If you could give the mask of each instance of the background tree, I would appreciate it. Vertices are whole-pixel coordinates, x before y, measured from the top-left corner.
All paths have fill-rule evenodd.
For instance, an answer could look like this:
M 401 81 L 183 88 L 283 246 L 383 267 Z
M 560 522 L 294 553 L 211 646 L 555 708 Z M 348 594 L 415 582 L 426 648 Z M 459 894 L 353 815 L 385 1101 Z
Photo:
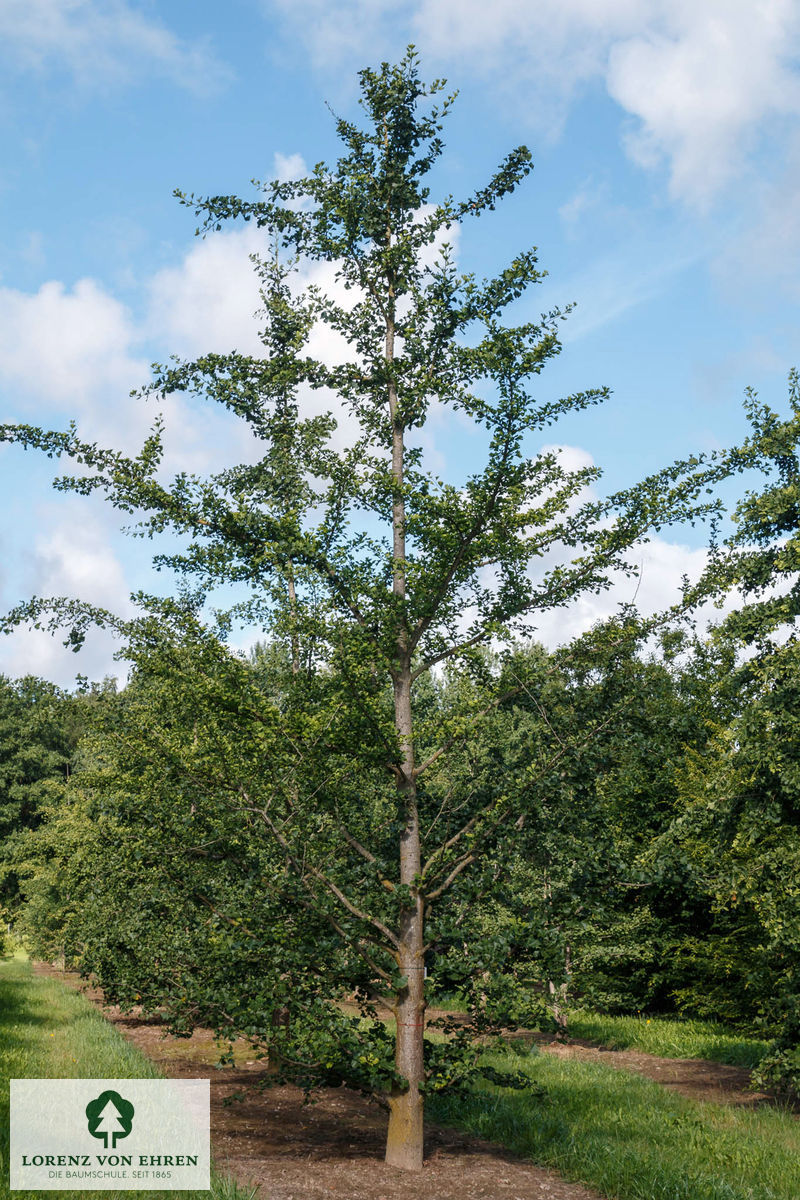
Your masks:
M 800 730 L 798 719 L 800 666 L 797 624 L 800 607 L 800 381 L 793 371 L 789 383 L 790 416 L 782 418 L 751 393 L 747 401 L 753 430 L 748 448 L 763 470 L 766 481 L 746 494 L 735 510 L 736 527 L 709 567 L 708 577 L 724 599 L 736 588 L 739 605 L 714 630 L 712 644 L 728 668 L 719 672 L 715 696 L 720 715 L 704 753 L 689 754 L 680 779 L 681 808 L 664 841 L 701 882 L 727 938 L 729 991 L 738 985 L 738 1013 L 759 1020 L 765 1033 L 777 1036 L 769 1057 L 760 1069 L 760 1081 L 797 1091 L 800 1086 L 800 896 L 797 882 L 800 857 Z
M 76 741 L 74 723 L 67 720 L 67 698 L 57 687 L 43 680 L 29 676 L 16 681 L 0 677 L 0 836 L 4 840 L 17 830 L 36 824 L 40 797 L 40 784 L 47 779 L 68 777 Z
M 279 704 L 261 698 L 248 717 L 250 746 L 260 719 L 283 771 L 252 775 L 237 754 L 226 767 L 199 725 L 204 785 L 217 771 L 216 801 L 245 827 L 257 826 L 270 864 L 264 875 L 265 904 L 274 877 L 285 881 L 277 890 L 342 949 L 332 958 L 364 997 L 385 996 L 396 1021 L 394 1064 L 379 1080 L 390 1110 L 386 1160 L 407 1169 L 421 1166 L 423 1090 L 464 1076 L 444 1065 L 461 1044 L 425 1042 L 425 954 L 445 923 L 450 897 L 485 896 L 488 866 L 514 834 L 528 795 L 518 780 L 495 789 L 489 804 L 478 794 L 441 793 L 428 782 L 446 754 L 480 724 L 482 712 L 438 713 L 424 678 L 441 663 L 467 660 L 475 647 L 528 634 L 537 615 L 609 586 L 632 544 L 663 524 L 714 506 L 699 496 L 717 469 L 691 458 L 601 502 L 585 498 L 597 469 L 566 470 L 555 452 L 536 452 L 535 442 L 559 417 L 603 400 L 603 389 L 541 402 L 534 391 L 540 370 L 557 351 L 560 310 L 517 325 L 504 323 L 505 312 L 539 276 L 534 251 L 525 251 L 491 280 L 458 273 L 446 237 L 455 223 L 490 212 L 531 170 L 528 149 L 513 150 L 485 187 L 463 201 L 431 202 L 426 178 L 442 152 L 441 126 L 453 98 L 430 104 L 444 84 L 422 85 L 411 51 L 399 65 L 360 72 L 365 128 L 337 118 L 343 155 L 332 167 L 320 163 L 306 179 L 266 184 L 260 199 L 182 197 L 209 231 L 236 217 L 256 222 L 277 245 L 276 257 L 262 263 L 265 356 L 211 355 L 158 370 L 148 393 L 189 392 L 223 404 L 245 421 L 264 450 L 259 460 L 203 479 L 181 475 L 167 485 L 159 475 L 163 431 L 157 427 L 136 459 L 82 442 L 76 434 L 6 426 L 2 437 L 75 459 L 84 470 L 58 484 L 85 494 L 100 489 L 118 509 L 142 515 L 141 531 L 153 536 L 169 528 L 190 538 L 186 552 L 159 558 L 204 590 L 234 581 L 248 593 L 237 612 L 289 643 L 291 676 Z M 485 467 L 455 485 L 426 470 L 416 436 L 434 402 L 470 420 L 486 446 Z M 328 389 L 352 432 L 346 450 L 332 442 L 333 418 L 303 418 L 301 398 L 307 389 Z M 88 622 L 113 618 L 71 603 L 32 603 L 28 615 L 68 624 L 77 645 Z M 329 262 L 347 301 L 312 287 L 297 296 L 288 272 L 306 262 Z M 305 341 L 316 322 L 344 338 L 350 357 L 333 366 L 307 356 Z M 298 981 L 297 945 L 304 947 L 305 974 L 296 994 L 312 996 L 319 952 L 302 926 L 286 950 Z M 166 662 L 181 632 L 161 643 L 149 621 L 127 629 L 134 657 L 149 638 L 155 662 Z M 341 1011 L 322 999 L 307 1011 L 308 1039 L 341 1025 Z M 325 1056 L 309 1052 L 301 1070 L 325 1077 Z M 487 686 L 489 708 L 501 702 L 502 671 Z M 171 781 L 170 806 L 183 787 L 178 770 Z M 230 669 L 224 654 L 217 662 L 221 679 Z M 374 1039 L 374 1024 L 351 1037 Z M 144 600 L 163 622 L 165 608 Z
M 67 781 L 75 768 L 78 746 L 83 735 L 90 726 L 97 706 L 113 702 L 115 687 L 113 679 L 98 685 L 82 681 L 73 695 L 42 679 L 27 676 L 15 681 L 0 677 L 0 903 L 12 917 L 19 902 L 18 881 L 14 864 L 19 840 L 25 831 L 36 828 L 49 804 L 54 787 Z
M 679 793 L 677 776 L 688 753 L 707 744 L 711 682 L 692 660 L 686 634 L 671 632 L 644 655 L 635 621 L 616 621 L 561 653 L 549 654 L 535 645 L 505 660 L 503 670 L 509 697 L 485 718 L 469 743 L 447 758 L 440 785 L 464 795 L 478 789 L 487 808 L 509 778 L 527 787 L 524 818 L 512 852 L 497 863 L 495 879 L 478 911 L 466 896 L 464 910 L 456 916 L 453 946 L 460 947 L 475 922 L 503 946 L 507 968 L 492 981 L 497 1003 L 508 1018 L 534 1025 L 544 1002 L 561 1030 L 566 1031 L 568 1005 L 582 1004 L 610 1012 L 674 1008 L 679 973 L 671 968 L 665 949 L 688 936 L 672 888 L 688 906 L 686 878 L 678 889 L 655 848 L 674 819 Z M 443 704 L 460 712 L 465 706 L 464 692 L 480 686 L 462 672 L 454 672 L 443 692 Z M 490 990 L 478 971 L 471 975 L 455 953 L 451 988 L 473 995 Z M 691 917 L 710 910 L 710 898 L 687 891 L 695 898 Z

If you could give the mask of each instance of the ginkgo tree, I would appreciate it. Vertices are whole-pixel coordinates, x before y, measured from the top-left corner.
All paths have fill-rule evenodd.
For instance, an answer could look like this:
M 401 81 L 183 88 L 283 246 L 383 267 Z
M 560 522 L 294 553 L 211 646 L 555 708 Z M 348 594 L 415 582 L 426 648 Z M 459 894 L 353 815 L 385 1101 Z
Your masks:
M 278 987 L 280 954 L 292 960 L 283 975 L 294 980 L 292 1022 L 273 1025 L 285 1068 L 325 1079 L 333 1058 L 320 1046 L 326 1022 L 341 1029 L 340 995 L 355 988 L 366 1008 L 380 996 L 395 1019 L 394 1062 L 369 1077 L 389 1108 L 387 1162 L 413 1170 L 422 1166 L 423 1093 L 458 1078 L 443 1065 L 464 1043 L 425 1039 L 426 956 L 446 923 L 447 906 L 481 902 L 521 821 L 538 772 L 496 781 L 490 794 L 446 787 L 445 763 L 510 686 L 476 651 L 530 635 L 542 614 L 609 586 L 631 546 L 662 526 L 713 506 L 704 490 L 718 467 L 692 457 L 606 499 L 593 498 L 597 468 L 568 469 L 556 451 L 538 449 L 558 419 L 604 400 L 602 387 L 555 400 L 538 398 L 538 375 L 559 349 L 560 310 L 511 324 L 506 313 L 541 276 L 534 251 L 527 249 L 491 279 L 460 272 L 452 246 L 455 226 L 488 215 L 532 170 L 527 148 L 513 149 L 485 186 L 463 200 L 432 200 L 428 180 L 442 152 L 441 127 L 453 101 L 441 81 L 423 84 L 413 49 L 398 63 L 359 73 L 364 125 L 336 117 L 342 156 L 299 179 L 264 184 L 253 198 L 178 196 L 198 216 L 201 235 L 240 219 L 260 226 L 270 249 L 256 264 L 263 293 L 263 356 L 217 353 L 157 368 L 146 395 L 191 394 L 225 407 L 246 423 L 261 449 L 255 460 L 203 478 L 182 474 L 165 483 L 161 468 L 164 433 L 158 425 L 137 457 L 29 426 L 3 426 L 2 438 L 75 460 L 82 470 L 57 485 L 86 495 L 97 490 L 154 536 L 168 530 L 186 538 L 184 550 L 159 556 L 203 596 L 218 584 L 237 584 L 244 596 L 235 613 L 288 647 L 288 669 L 278 691 L 259 690 L 228 653 L 213 646 L 184 605 L 141 600 L 151 611 L 140 626 L 121 625 L 144 679 L 149 666 L 184 714 L 182 740 L 169 724 L 149 729 L 151 761 L 171 764 L 151 785 L 153 830 L 184 841 L 187 862 L 221 864 L 232 837 L 248 867 L 247 902 L 268 921 L 293 904 L 292 936 L 271 938 L 265 970 Z M 472 430 L 484 465 L 461 479 L 442 479 L 427 466 L 419 433 L 434 408 Z M 481 704 L 444 714 L 431 701 L 431 673 L 453 661 L 477 672 Z M 76 646 L 90 621 L 113 623 L 112 616 L 75 603 L 35 601 L 13 616 L 67 625 Z M 318 980 L 338 977 L 339 993 L 309 1005 L 303 1054 L 294 1051 L 303 1021 L 303 980 Z M 210 907 L 236 923 L 240 949 L 248 941 L 231 876 Z M 332 363 L 310 355 L 309 338 L 320 327 L 333 331 L 349 350 Z M 380 1062 L 371 1025 L 354 1021 L 349 1035 L 370 1047 L 346 1062 Z M 300 286 L 308 264 L 325 264 L 334 287 Z M 200 651 L 200 667 L 181 658 L 179 628 Z M 179 694 L 184 685 L 198 700 L 190 720 Z M 214 852 L 191 830 L 205 820 Z M 256 1030 L 251 991 L 247 1029 Z M 127 779 L 143 779 L 141 762 Z

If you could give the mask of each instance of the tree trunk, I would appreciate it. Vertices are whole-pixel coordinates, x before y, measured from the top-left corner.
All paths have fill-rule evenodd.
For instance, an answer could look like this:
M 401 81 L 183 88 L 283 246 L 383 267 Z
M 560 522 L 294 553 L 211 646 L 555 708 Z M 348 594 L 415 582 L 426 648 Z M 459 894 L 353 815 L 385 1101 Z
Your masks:
M 569 943 L 565 946 L 565 968 L 564 977 L 561 983 L 557 985 L 551 980 L 548 981 L 548 988 L 552 1001 L 552 1013 L 557 1026 L 556 1035 L 557 1040 L 563 1040 L 567 1036 L 568 1018 L 568 1012 L 567 1008 L 569 987 L 571 972 L 571 947 Z
M 397 782 L 404 826 L 400 839 L 399 882 L 411 890 L 412 902 L 400 913 L 398 968 L 407 981 L 396 996 L 395 1011 L 397 1025 L 395 1063 L 397 1072 L 408 1082 L 403 1089 L 395 1088 L 389 1098 L 390 1110 L 385 1159 L 388 1165 L 420 1171 L 423 1161 L 423 1097 L 420 1087 L 424 1079 L 424 901 L 416 892 L 421 866 L 421 853 L 416 781 L 411 692 L 411 651 L 405 610 L 406 592 L 406 554 L 404 482 L 404 428 L 395 384 L 390 374 L 387 398 L 392 427 L 393 527 L 393 593 L 398 602 L 398 625 L 396 633 L 396 667 L 393 673 L 395 724 L 401 754 Z M 389 272 L 385 354 L 387 365 L 394 361 L 394 283 Z M 391 246 L 391 223 L 387 219 L 386 246 Z
M 290 1026 L 290 1017 L 288 1007 L 282 1006 L 273 1010 L 270 1020 L 270 1024 L 274 1037 L 270 1037 L 267 1047 L 267 1063 L 270 1068 L 279 1069 L 284 1063 L 283 1055 L 279 1047 L 275 1042 L 280 1042 L 282 1036 L 288 1038 Z
M 297 614 L 297 597 L 292 562 L 288 564 L 287 579 L 287 584 L 290 614 L 291 669 L 293 675 L 298 675 L 300 668 L 300 659 Z
M 406 930 L 403 938 L 400 969 L 409 982 L 398 994 L 396 1009 L 397 1021 L 395 1065 L 397 1070 L 409 1082 L 406 1090 L 395 1089 L 389 1097 L 390 1111 L 385 1157 L 387 1164 L 411 1170 L 421 1170 L 423 1163 L 423 1097 L 419 1087 L 424 1078 L 424 1028 L 425 1010 L 424 987 L 424 967 L 422 949 L 422 902 L 418 901 L 417 910 L 410 910 L 403 919 Z
M 400 923 L 400 948 L 397 966 L 407 982 L 397 995 L 395 1010 L 397 1023 L 395 1064 L 397 1072 L 408 1081 L 405 1090 L 395 1089 L 389 1098 L 390 1112 L 386 1150 L 386 1163 L 413 1171 L 421 1169 L 423 1161 L 423 1097 L 419 1087 L 424 1079 L 424 1032 L 425 1010 L 424 979 L 424 901 L 417 894 L 413 904 L 402 911 Z M 400 882 L 414 890 L 414 882 L 420 871 L 420 843 L 415 781 L 413 773 L 414 758 L 410 732 L 411 714 L 409 669 L 403 678 L 398 678 L 395 688 L 395 705 L 397 725 L 405 750 L 402 775 L 398 782 L 403 796 L 406 818 L 406 826 L 401 837 L 400 852 Z

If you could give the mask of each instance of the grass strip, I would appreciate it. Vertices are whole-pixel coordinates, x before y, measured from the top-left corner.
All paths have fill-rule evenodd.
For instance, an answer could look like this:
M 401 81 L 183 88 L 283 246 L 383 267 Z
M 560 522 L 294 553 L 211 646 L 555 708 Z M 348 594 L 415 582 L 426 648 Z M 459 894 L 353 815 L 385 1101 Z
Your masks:
M 430 1118 L 500 1143 L 520 1156 L 556 1169 L 567 1178 L 587 1184 L 614 1200 L 797 1200 L 800 1195 L 800 1122 L 787 1111 L 764 1107 L 755 1109 L 691 1101 L 641 1077 L 600 1064 L 536 1053 L 507 1052 L 487 1054 L 485 1062 L 499 1070 L 519 1070 L 545 1091 L 543 1096 L 484 1084 L 466 1097 L 430 1097 L 427 1111 Z
M 87 1191 L 32 1192 L 10 1191 L 8 1166 L 9 1106 L 9 1079 L 14 1078 L 161 1078 L 159 1070 L 127 1040 L 81 995 L 55 980 L 35 976 L 24 954 L 0 961 L 0 1168 L 0 1200 L 26 1200 L 33 1197 L 61 1197 L 65 1200 L 85 1200 Z M 211 1191 L 104 1191 L 98 1194 L 110 1200 L 127 1200 L 132 1196 L 148 1200 L 252 1200 L 254 1189 L 242 1190 L 233 1179 L 212 1173 Z
M 696 1058 L 726 1063 L 750 1069 L 757 1065 L 767 1049 L 767 1043 L 732 1033 L 723 1026 L 700 1020 L 682 1020 L 637 1016 L 606 1016 L 585 1010 L 577 1010 L 569 1014 L 569 1035 L 590 1040 L 609 1049 L 624 1049 L 631 1048 L 663 1057 Z
M 731 1032 L 726 1026 L 717 1023 L 695 1019 L 682 1019 L 641 1015 L 609 1016 L 582 1009 L 574 1009 L 568 1013 L 568 1036 L 586 1039 L 608 1049 L 634 1049 L 664 1057 L 705 1059 L 753 1069 L 760 1061 L 768 1047 L 768 1043 Z M 467 1012 L 467 1006 L 463 998 L 456 994 L 446 994 L 435 999 L 436 1006 L 453 1012 Z

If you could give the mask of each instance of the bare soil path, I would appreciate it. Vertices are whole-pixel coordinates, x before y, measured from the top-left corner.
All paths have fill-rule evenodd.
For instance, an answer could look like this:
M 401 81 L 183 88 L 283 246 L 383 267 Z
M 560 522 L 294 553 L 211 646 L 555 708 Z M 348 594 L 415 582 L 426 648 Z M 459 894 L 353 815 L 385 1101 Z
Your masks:
M 119 1029 L 170 1077 L 211 1077 L 212 1139 L 216 1164 L 245 1185 L 258 1186 L 257 1200 L 574 1200 L 602 1200 L 596 1192 L 511 1155 L 495 1145 L 449 1130 L 429 1125 L 426 1138 L 426 1164 L 420 1175 L 399 1174 L 382 1163 L 386 1116 L 358 1094 L 343 1088 L 329 1090 L 316 1103 L 304 1104 L 301 1091 L 293 1087 L 270 1087 L 262 1092 L 251 1088 L 267 1073 L 246 1042 L 236 1044 L 236 1068 L 214 1069 L 220 1051 L 211 1031 L 197 1030 L 190 1039 L 166 1037 L 161 1025 L 104 1005 L 102 993 L 88 989 L 85 993 Z M 763 1104 L 769 1098 L 748 1090 L 748 1073 L 743 1069 L 699 1060 L 659 1058 L 638 1052 L 601 1050 L 586 1042 L 555 1043 L 541 1035 L 523 1035 L 527 1041 L 535 1040 L 545 1052 L 563 1056 L 587 1058 L 647 1076 L 691 1098 L 738 1104 Z M 34 969 L 81 988 L 80 978 L 39 963 Z M 234 1094 L 244 1092 L 246 1098 L 225 1104 Z

